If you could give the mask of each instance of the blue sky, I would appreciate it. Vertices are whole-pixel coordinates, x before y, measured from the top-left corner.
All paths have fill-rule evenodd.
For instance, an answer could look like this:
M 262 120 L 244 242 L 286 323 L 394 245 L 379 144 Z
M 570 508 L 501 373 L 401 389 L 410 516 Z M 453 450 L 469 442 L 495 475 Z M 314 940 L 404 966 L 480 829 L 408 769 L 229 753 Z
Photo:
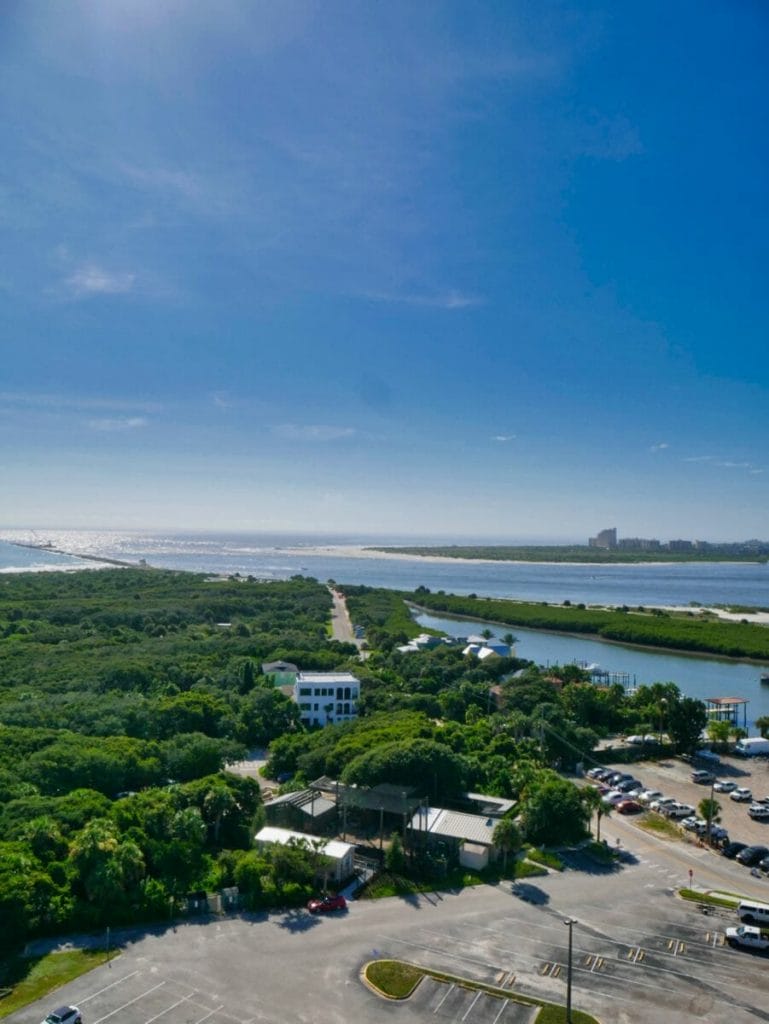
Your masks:
M 768 45 L 769 11 L 760 0 L 701 3 L 363 2 L 127 0 L 9 1 L 0 10 L 0 347 L 0 525 L 382 531 L 510 537 L 579 538 L 613 524 L 626 536 L 769 537 Z

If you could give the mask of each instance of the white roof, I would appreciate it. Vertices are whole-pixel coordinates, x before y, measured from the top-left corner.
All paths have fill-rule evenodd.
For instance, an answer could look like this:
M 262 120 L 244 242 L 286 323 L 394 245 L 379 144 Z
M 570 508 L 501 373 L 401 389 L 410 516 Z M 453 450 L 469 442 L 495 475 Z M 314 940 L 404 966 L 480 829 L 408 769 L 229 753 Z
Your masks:
M 298 672 L 296 683 L 335 684 L 348 685 L 352 683 L 357 685 L 359 681 L 351 672 Z
M 439 808 L 430 807 L 420 812 L 414 813 L 409 826 L 416 831 L 425 831 L 433 834 L 480 843 L 486 846 L 493 846 L 493 833 L 498 819 Z
M 298 842 L 305 841 L 312 849 L 312 844 L 318 841 L 318 837 L 273 826 L 265 826 L 255 837 L 256 842 L 275 843 L 282 845 L 288 845 L 291 840 Z M 353 845 L 337 840 L 325 840 L 320 848 L 321 853 L 335 860 L 342 860 L 349 852 L 355 850 Z

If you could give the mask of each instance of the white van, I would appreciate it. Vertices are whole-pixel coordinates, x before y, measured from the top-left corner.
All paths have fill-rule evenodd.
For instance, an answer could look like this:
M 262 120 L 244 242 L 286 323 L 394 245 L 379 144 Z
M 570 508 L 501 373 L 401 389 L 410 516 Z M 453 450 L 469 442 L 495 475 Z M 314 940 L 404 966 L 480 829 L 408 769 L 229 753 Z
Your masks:
M 764 903 L 749 901 L 741 901 L 738 906 L 737 911 L 740 920 L 749 924 L 755 924 L 769 926 L 769 905 Z

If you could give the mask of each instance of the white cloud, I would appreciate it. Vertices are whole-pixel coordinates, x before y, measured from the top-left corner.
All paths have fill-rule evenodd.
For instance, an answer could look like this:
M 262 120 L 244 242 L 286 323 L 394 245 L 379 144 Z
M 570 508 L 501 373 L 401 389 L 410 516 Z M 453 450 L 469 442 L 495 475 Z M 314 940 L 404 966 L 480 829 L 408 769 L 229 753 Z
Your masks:
M 709 455 L 703 455 L 701 456 L 685 457 L 683 461 L 691 463 L 696 463 L 713 461 L 715 458 L 715 456 Z
M 663 450 L 668 448 L 671 446 L 666 442 L 660 442 L 650 446 L 650 451 L 655 452 Z
M 123 417 L 121 418 L 105 418 L 95 419 L 88 421 L 89 428 L 101 432 L 117 432 L 138 429 L 148 426 L 149 421 L 146 417 Z
M 66 285 L 75 297 L 85 297 L 96 295 L 125 294 L 132 290 L 135 280 L 135 275 L 127 272 L 111 272 L 93 263 L 87 263 L 77 268 L 73 274 L 65 280 Z
M 283 424 L 272 427 L 272 433 L 282 439 L 294 441 L 321 442 L 332 441 L 352 437 L 356 432 L 355 428 L 326 425 L 311 425 Z
M 508 435 L 501 434 L 493 436 L 492 440 L 503 443 L 508 442 L 515 439 L 516 435 Z

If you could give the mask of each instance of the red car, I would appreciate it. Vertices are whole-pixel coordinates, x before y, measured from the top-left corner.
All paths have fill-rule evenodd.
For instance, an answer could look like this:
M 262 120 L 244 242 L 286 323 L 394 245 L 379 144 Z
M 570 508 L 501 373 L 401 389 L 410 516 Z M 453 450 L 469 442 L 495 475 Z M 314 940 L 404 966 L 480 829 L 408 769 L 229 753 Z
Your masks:
M 633 814 L 642 812 L 644 809 L 641 804 L 633 800 L 625 800 L 618 803 L 616 806 L 617 811 L 622 814 Z
M 307 904 L 307 908 L 310 913 L 323 913 L 340 910 L 344 910 L 348 907 L 344 895 L 338 895 L 328 895 L 324 897 L 311 899 Z

